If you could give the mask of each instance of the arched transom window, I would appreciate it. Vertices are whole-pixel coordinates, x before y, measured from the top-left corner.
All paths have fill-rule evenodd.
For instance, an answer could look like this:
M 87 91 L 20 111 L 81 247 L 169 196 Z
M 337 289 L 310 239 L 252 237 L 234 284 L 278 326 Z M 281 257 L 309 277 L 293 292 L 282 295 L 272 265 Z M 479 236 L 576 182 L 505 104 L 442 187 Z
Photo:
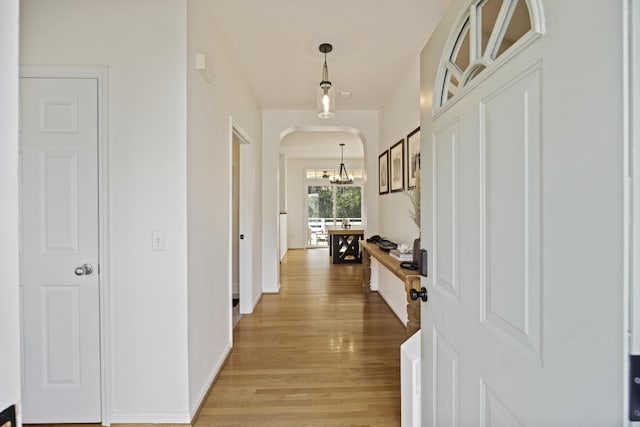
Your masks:
M 440 65 L 436 82 L 434 105 L 434 113 L 454 98 L 461 94 L 475 78 L 488 74 L 483 71 L 490 69 L 504 58 L 518 51 L 543 32 L 542 8 L 538 0 L 475 0 L 460 18 L 449 37 Z

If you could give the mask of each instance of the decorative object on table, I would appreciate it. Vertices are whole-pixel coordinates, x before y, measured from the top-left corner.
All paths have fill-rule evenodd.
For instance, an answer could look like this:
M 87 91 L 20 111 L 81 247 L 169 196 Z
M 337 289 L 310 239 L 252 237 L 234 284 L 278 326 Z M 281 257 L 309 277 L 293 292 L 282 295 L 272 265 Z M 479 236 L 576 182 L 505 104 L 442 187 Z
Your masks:
M 389 150 L 385 150 L 379 157 L 379 194 L 384 194 L 389 193 Z
M 351 225 L 350 222 L 349 218 L 343 218 L 342 221 L 342 227 L 345 228 L 350 228 Z
M 389 251 L 397 248 L 397 244 L 389 240 L 383 238 L 379 241 L 377 243 L 380 248 L 386 251 Z
M 376 243 L 378 242 L 383 238 L 379 235 L 374 235 L 370 237 L 365 240 L 370 243 Z
M 409 252 L 410 251 L 410 247 L 409 245 L 405 243 L 402 243 L 398 245 L 398 248 L 397 248 L 400 253 L 405 254 Z
M 412 189 L 416 187 L 417 178 L 417 174 L 420 169 L 420 126 L 418 128 L 412 131 L 407 137 L 407 188 Z
M 391 147 L 389 156 L 390 160 L 390 191 L 395 192 L 404 191 L 404 138 Z
M 407 261 L 403 261 L 400 263 L 400 267 L 404 269 L 408 269 L 413 271 L 418 270 L 418 266 L 416 263 Z
M 398 249 L 392 249 L 389 251 L 389 255 L 394 259 L 401 262 L 406 261 L 408 262 L 413 261 L 413 252 L 411 251 L 403 252 Z
M 420 169 L 417 169 L 415 173 L 416 185 L 413 189 L 408 190 L 405 194 L 406 194 L 410 201 L 410 209 L 409 213 L 411 218 L 416 226 L 419 233 L 420 233 L 420 205 L 421 201 L 420 192 Z M 414 240 L 413 249 L 414 258 L 413 262 L 419 265 L 420 261 L 419 257 L 420 245 L 420 236 Z
M 335 184 L 353 184 L 354 180 L 353 176 L 348 174 L 347 170 L 344 164 L 343 156 L 345 143 L 340 143 L 341 149 L 341 162 L 337 171 L 334 175 L 330 177 L 330 183 Z
M 324 62 L 322 74 L 322 79 L 319 86 L 317 94 L 317 103 L 318 117 L 320 118 L 327 119 L 335 117 L 335 91 L 332 87 L 332 83 L 329 79 L 326 58 L 327 53 L 332 52 L 333 46 L 328 43 L 324 43 L 319 46 L 319 51 L 324 54 Z
M 413 188 L 405 192 L 410 202 L 409 216 L 417 227 L 418 232 L 420 232 L 420 216 L 421 212 L 420 207 L 421 200 L 420 193 L 420 168 L 415 172 L 416 176 L 416 186 Z

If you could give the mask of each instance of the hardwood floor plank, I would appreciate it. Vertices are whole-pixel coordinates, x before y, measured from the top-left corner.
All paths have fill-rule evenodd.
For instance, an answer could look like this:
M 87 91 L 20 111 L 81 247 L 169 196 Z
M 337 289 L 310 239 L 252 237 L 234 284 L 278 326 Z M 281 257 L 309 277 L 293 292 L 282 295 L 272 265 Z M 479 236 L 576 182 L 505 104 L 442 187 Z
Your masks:
M 400 391 L 399 346 L 406 338 L 405 329 L 382 299 L 374 293 L 369 304 L 363 303 L 361 295 L 361 265 L 332 265 L 327 250 L 289 250 L 281 267 L 281 292 L 276 295 L 264 295 L 253 314 L 243 316 L 234 331 L 234 347 L 195 423 L 196 427 L 221 426 L 400 426 Z

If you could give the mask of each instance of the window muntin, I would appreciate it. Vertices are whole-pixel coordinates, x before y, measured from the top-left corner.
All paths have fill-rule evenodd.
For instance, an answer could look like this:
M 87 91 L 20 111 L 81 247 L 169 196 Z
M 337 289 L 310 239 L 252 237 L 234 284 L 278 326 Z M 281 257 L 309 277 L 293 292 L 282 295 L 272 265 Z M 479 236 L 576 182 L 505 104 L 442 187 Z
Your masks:
M 524 39 L 532 39 L 543 32 L 543 25 L 539 0 L 476 0 L 465 10 L 449 38 L 438 76 L 436 93 L 440 94 L 434 101 L 434 113 L 463 91 L 470 82 L 482 75 L 486 75 L 485 70 L 490 70 L 497 59 L 517 46 L 524 47 L 524 43 L 517 42 Z

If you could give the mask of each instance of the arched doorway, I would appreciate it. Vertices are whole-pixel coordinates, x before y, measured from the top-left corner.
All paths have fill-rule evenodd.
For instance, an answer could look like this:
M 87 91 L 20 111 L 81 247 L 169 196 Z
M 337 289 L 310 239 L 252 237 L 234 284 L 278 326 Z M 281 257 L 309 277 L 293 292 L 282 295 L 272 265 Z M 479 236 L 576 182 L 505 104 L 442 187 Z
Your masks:
M 281 217 L 280 243 L 279 247 L 281 259 L 288 248 L 328 248 L 327 227 L 338 224 L 345 220 L 362 227 L 366 222 L 366 212 L 364 204 L 364 149 L 363 140 L 351 129 L 305 130 L 292 131 L 283 137 L 280 142 L 279 186 L 279 209 Z M 331 183 L 343 158 L 348 175 L 355 177 L 352 184 Z M 340 148 L 344 150 L 343 156 Z

